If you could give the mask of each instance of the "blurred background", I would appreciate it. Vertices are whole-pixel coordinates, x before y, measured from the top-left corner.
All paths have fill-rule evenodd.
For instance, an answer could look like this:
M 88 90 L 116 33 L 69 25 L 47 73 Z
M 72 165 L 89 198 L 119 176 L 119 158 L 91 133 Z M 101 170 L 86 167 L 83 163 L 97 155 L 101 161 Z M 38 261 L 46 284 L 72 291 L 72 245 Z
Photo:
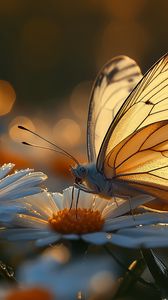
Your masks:
M 125 54 L 136 60 L 142 69 L 143 73 L 168 50 L 168 23 L 167 18 L 168 4 L 166 0 L 155 1 L 137 0 L 80 0 L 63 1 L 50 0 L 46 1 L 20 0 L 0 0 L 0 113 L 1 117 L 0 130 L 0 164 L 7 162 L 15 162 L 17 168 L 33 167 L 44 172 L 49 175 L 48 187 L 52 190 L 60 190 L 72 181 L 68 166 L 72 163 L 62 156 L 46 151 L 23 146 L 20 141 L 25 141 L 41 145 L 41 141 L 29 134 L 18 129 L 16 125 L 23 125 L 64 147 L 82 162 L 86 161 L 86 127 L 89 96 L 94 78 L 103 64 L 116 55 Z

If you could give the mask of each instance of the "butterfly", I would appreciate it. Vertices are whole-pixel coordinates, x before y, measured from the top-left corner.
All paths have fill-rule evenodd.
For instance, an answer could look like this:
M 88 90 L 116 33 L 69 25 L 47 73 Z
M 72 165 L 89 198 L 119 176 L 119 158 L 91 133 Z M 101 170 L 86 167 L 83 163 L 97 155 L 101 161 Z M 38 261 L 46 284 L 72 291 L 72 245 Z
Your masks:
M 107 198 L 118 197 L 127 198 L 142 193 L 150 195 L 160 199 L 164 201 L 168 201 L 168 53 L 161 58 L 142 76 L 140 68 L 135 61 L 126 56 L 122 56 L 116 57 L 107 63 L 98 74 L 92 89 L 88 113 L 87 130 L 87 142 L 88 164 L 82 165 L 67 151 L 30 130 L 22 126 L 17 127 L 29 131 L 57 148 L 57 152 L 61 153 L 69 157 L 76 163 L 76 167 L 71 167 L 71 171 L 75 178 L 75 186 L 80 190 L 96 194 L 100 194 Z M 27 145 L 31 144 L 22 142 Z
M 135 61 L 125 56 L 120 56 L 113 59 L 104 66 L 96 78 L 91 95 L 89 107 L 87 127 L 87 140 L 88 164 L 82 165 L 78 163 L 76 167 L 72 168 L 72 172 L 75 177 L 75 186 L 87 192 L 91 192 L 104 195 L 108 197 L 117 196 L 128 197 L 137 193 L 143 193 L 151 195 L 164 201 L 168 201 L 168 54 L 166 54 L 150 68 L 143 77 L 140 70 Z

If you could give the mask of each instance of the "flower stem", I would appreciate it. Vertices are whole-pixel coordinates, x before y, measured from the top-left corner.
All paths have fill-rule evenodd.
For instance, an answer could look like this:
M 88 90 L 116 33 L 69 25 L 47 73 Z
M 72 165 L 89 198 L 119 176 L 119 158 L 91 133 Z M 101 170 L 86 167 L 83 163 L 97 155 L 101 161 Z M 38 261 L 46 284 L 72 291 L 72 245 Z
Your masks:
M 118 292 L 117 295 L 118 297 L 118 294 L 123 295 L 129 288 L 131 286 L 137 282 L 137 281 L 144 285 L 145 286 L 156 289 L 156 287 L 151 283 L 146 281 L 142 278 L 140 276 L 144 270 L 146 266 L 145 260 L 141 258 L 141 259 L 135 261 L 131 264 L 129 268 L 109 249 L 107 245 L 103 247 L 105 248 L 105 249 L 120 266 L 121 267 L 126 271 L 126 273 L 123 279 L 122 283 Z
M 167 267 L 162 261 L 154 252 L 152 249 L 143 249 L 141 251 L 148 267 L 155 281 L 159 292 L 160 292 L 161 298 L 165 300 L 168 299 L 168 269 Z
M 70 253 L 71 251 L 72 258 L 79 258 L 84 256 L 85 255 L 86 255 L 88 248 L 89 244 L 81 239 L 77 239 L 79 240 L 71 240 L 71 242 L 67 244 L 67 242 L 66 244 L 64 240 L 64 242 L 69 249 L 70 247 Z

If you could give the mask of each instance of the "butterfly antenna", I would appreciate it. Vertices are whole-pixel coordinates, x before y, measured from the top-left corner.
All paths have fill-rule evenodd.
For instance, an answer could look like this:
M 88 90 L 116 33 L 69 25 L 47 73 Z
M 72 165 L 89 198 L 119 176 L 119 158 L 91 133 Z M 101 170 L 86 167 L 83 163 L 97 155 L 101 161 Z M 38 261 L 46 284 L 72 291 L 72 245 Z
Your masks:
M 42 140 L 57 148 L 57 149 L 61 151 L 54 150 L 54 149 L 41 146 L 39 146 L 27 143 L 28 142 L 22 142 L 23 144 L 34 147 L 48 150 L 54 151 L 58 153 L 63 154 L 67 157 L 71 158 L 78 166 L 79 164 L 79 163 L 77 159 L 65 150 L 59 146 L 52 142 L 41 136 L 37 133 L 23 126 L 19 125 L 18 128 L 29 132 L 36 136 Z
M 48 147 L 36 145 L 35 144 L 31 144 L 27 142 L 24 141 L 20 143 L 22 143 L 22 144 L 36 148 L 40 148 L 41 149 L 53 151 L 60 154 L 64 155 L 69 158 L 69 157 L 70 156 L 65 153 L 61 151 L 56 150 Z

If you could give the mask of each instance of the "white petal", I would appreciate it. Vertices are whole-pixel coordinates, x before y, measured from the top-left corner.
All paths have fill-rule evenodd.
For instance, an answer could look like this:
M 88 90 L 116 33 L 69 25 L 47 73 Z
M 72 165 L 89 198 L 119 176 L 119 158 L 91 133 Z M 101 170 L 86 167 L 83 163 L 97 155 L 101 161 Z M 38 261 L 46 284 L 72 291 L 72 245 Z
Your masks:
M 70 187 L 64 190 L 63 191 L 63 208 L 70 208 L 72 200 L 72 188 Z
M 17 194 L 17 198 L 22 197 L 28 193 L 32 193 L 33 189 L 32 188 L 37 185 L 39 185 L 42 181 L 46 179 L 47 177 L 44 173 L 40 172 L 28 173 L 27 175 L 28 170 L 23 170 L 25 171 L 20 171 L 3 179 L 0 183 L 0 200 L 3 199 L 1 200 L 8 198 L 12 199 L 12 195 L 13 196 L 15 200 Z M 28 192 L 28 189 L 30 189 L 30 192 Z M 36 193 L 39 190 L 35 190 Z
M 16 164 L 9 163 L 7 164 L 2 165 L 2 167 L 0 167 L 0 179 L 1 179 L 7 175 L 13 168 L 15 165 Z
M 14 182 L 15 182 L 23 177 L 28 174 L 31 173 L 32 170 L 30 169 L 26 169 L 24 170 L 16 171 L 16 172 L 12 174 L 7 176 L 0 181 L 0 189 L 2 189 L 7 186 L 13 183 Z
M 43 189 L 40 187 L 31 187 L 28 189 L 24 189 L 24 188 L 11 190 L 7 191 L 6 188 L 4 191 L 0 191 L 0 200 L 1 202 L 4 201 L 6 202 L 6 200 L 14 200 L 31 195 L 37 194 L 43 192 Z
M 71 208 L 76 208 L 77 198 L 78 200 L 78 207 L 83 208 L 91 208 L 95 199 L 95 195 L 90 194 L 90 193 L 85 192 L 76 188 L 74 188 L 74 193 L 73 191 L 73 187 L 66 188 L 68 189 L 63 190 L 63 208 L 68 208 L 73 207 Z
M 95 202 L 96 196 L 93 194 L 82 191 L 80 191 L 80 194 L 78 203 L 78 207 L 82 208 L 86 208 L 87 209 L 92 208 Z
M 48 218 L 52 217 L 53 211 L 54 213 L 57 209 L 55 202 L 52 197 L 52 194 L 47 192 L 48 191 L 42 191 L 44 192 L 34 195 L 23 198 L 18 199 L 16 203 L 20 203 L 22 205 L 26 205 L 28 214 L 32 214 L 34 211 L 34 215 L 38 216 L 45 220 L 48 220 Z
M 114 218 L 122 215 L 125 214 L 131 210 L 135 209 L 137 207 L 154 199 L 152 196 L 146 195 L 139 195 L 134 197 L 132 197 L 129 202 L 129 200 L 125 200 L 118 198 L 116 198 L 115 202 L 113 198 L 113 200 L 116 205 L 111 207 L 111 214 L 108 210 L 108 218 Z M 110 209 L 110 206 L 109 207 Z
M 129 237 L 122 235 L 117 234 L 113 234 L 111 241 L 112 244 L 122 247 L 129 248 L 140 248 L 138 247 L 142 244 L 141 243 L 138 239 L 133 239 L 130 237 Z
M 21 228 L 16 229 L 1 229 L 0 232 L 0 238 L 5 239 L 11 241 L 31 241 L 42 238 L 47 237 L 50 233 L 52 231 L 46 230 L 37 229 L 27 228 Z
M 65 234 L 61 236 L 63 237 L 61 238 L 66 239 L 73 240 L 77 240 L 81 238 L 80 235 L 74 234 Z
M 0 210 L 0 225 L 3 226 L 7 227 L 11 226 L 12 223 L 13 225 L 13 221 L 17 213 L 18 214 L 25 213 L 25 209 L 20 207 L 15 206 L 9 207 L 2 207 L 1 205 Z
M 104 198 L 96 197 L 95 200 L 94 210 L 99 210 L 102 214 L 103 212 L 103 210 L 109 205 L 108 200 L 102 199 Z M 103 214 L 102 215 L 103 217 Z
M 152 225 L 140 226 L 132 228 L 128 228 L 119 230 L 118 233 L 124 235 L 131 235 L 133 237 L 137 237 L 138 234 L 138 237 L 150 236 L 154 237 L 158 236 L 162 236 L 167 237 L 168 235 L 168 224 L 155 224 L 157 225 Z
M 27 227 L 31 228 L 35 228 L 44 229 L 48 228 L 48 222 L 45 220 L 35 217 L 24 214 L 17 214 L 13 220 L 12 225 L 13 223 L 13 227 L 18 227 L 23 228 Z
M 58 241 L 61 237 L 61 235 L 56 233 L 52 234 L 51 232 L 51 235 L 48 237 L 40 239 L 38 239 L 35 243 L 36 246 L 41 247 L 49 245 L 54 243 Z
M 54 193 L 51 193 L 51 195 L 52 197 L 55 202 L 56 206 L 56 211 L 59 210 L 63 210 L 64 206 L 63 208 L 63 195 L 60 193 L 56 193 L 58 192 Z
M 104 226 L 104 230 L 107 231 L 112 231 L 117 230 L 122 228 L 131 227 L 135 227 L 139 225 L 154 224 L 162 222 L 163 223 L 168 223 L 168 213 L 143 213 L 145 214 L 133 215 L 128 215 L 115 218 L 110 220 L 106 220 Z
M 108 242 L 106 233 L 102 232 L 94 232 L 96 233 L 91 233 L 82 235 L 82 239 L 90 243 L 97 244 L 95 245 L 100 245 L 104 244 Z
M 117 246 L 128 248 L 136 248 L 140 249 L 147 248 L 155 248 L 168 247 L 168 241 L 167 237 L 161 236 L 157 236 L 154 238 L 150 236 L 139 237 L 137 238 L 129 236 L 126 236 L 118 234 L 114 234 L 112 240 L 111 239 L 112 244 L 119 245 Z
M 116 211 L 118 210 L 120 204 L 121 205 L 123 203 L 125 203 L 125 200 L 121 199 L 120 198 L 119 202 L 108 201 L 108 205 L 105 205 L 107 206 L 103 209 L 102 213 L 102 217 L 105 219 L 109 219 L 108 218 L 110 219 L 114 217 L 115 219 L 116 215 Z
M 143 226 L 135 228 L 125 229 L 119 230 L 116 235 L 115 233 L 112 237 L 112 243 L 121 246 L 129 248 L 154 248 L 167 247 L 168 245 L 168 238 L 167 240 L 168 232 L 168 226 L 163 224 L 164 225 L 147 226 Z

